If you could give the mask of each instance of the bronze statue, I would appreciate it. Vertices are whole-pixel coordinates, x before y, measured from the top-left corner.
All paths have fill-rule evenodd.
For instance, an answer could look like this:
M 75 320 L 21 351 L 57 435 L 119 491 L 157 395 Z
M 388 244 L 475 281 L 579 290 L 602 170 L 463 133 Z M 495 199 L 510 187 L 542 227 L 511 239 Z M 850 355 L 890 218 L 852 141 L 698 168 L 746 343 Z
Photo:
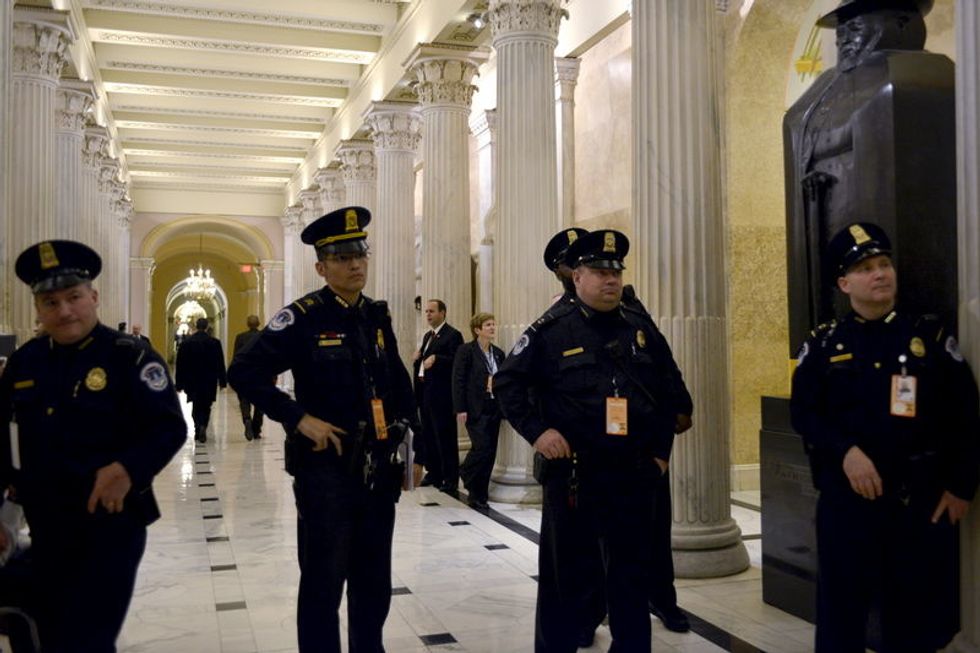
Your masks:
M 815 326 L 834 317 L 834 276 L 825 264 L 825 248 L 832 235 L 851 222 L 867 221 L 879 224 L 893 236 L 895 262 L 905 271 L 900 297 L 902 308 L 914 312 L 940 312 L 947 320 L 954 317 L 957 304 L 954 65 L 948 57 L 923 51 L 927 33 L 924 20 L 934 0 L 844 0 L 837 9 L 818 20 L 818 26 L 837 29 L 838 66 L 824 72 L 789 110 L 784 120 L 790 332 L 790 350 L 795 352 Z

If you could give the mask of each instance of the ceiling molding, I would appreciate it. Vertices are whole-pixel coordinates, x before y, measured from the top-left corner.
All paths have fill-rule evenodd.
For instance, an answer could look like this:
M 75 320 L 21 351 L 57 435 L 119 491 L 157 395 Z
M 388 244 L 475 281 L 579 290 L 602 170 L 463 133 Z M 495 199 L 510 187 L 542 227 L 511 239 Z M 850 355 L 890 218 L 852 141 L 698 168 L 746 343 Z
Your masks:
M 197 175 L 199 171 L 203 171 L 205 175 L 217 172 L 224 174 L 231 172 L 230 176 L 243 176 L 271 178 L 282 178 L 284 182 L 290 171 L 276 168 L 233 167 L 217 165 L 208 165 L 204 163 L 180 163 L 164 161 L 140 161 L 130 161 L 130 172 L 172 172 L 190 175 Z M 161 168 L 164 170 L 151 170 L 154 168 Z
M 105 69 L 138 72 L 148 72 L 199 77 L 212 77 L 271 81 L 322 86 L 351 87 L 351 80 L 338 78 L 323 78 L 252 72 L 170 66 L 113 61 L 108 61 L 101 67 Z
M 283 178 L 227 174 L 214 174 L 191 172 L 178 172 L 131 170 L 130 175 L 134 178 L 140 177 L 147 178 L 176 179 L 181 179 L 183 183 L 192 183 L 197 179 L 207 179 L 212 180 L 219 179 L 226 180 L 230 183 L 234 182 L 266 185 L 267 186 L 285 186 L 287 180 Z
M 315 48 L 292 47 L 211 39 L 203 39 L 183 38 L 137 34 L 100 29 L 90 29 L 91 37 L 94 42 L 116 43 L 151 47 L 230 52 L 262 56 L 282 57 L 321 61 L 328 61 L 361 65 L 367 65 L 376 57 L 376 53 L 323 48 Z
M 213 117 L 235 119 L 258 120 L 278 122 L 306 123 L 322 127 L 326 123 L 326 118 L 318 118 L 306 116 L 296 116 L 277 114 L 243 113 L 227 111 L 216 111 L 170 108 L 147 107 L 132 105 L 113 105 L 113 109 L 120 112 L 161 114 L 206 117 Z
M 225 127 L 219 126 L 172 123 L 166 123 L 142 121 L 117 120 L 116 125 L 120 128 L 177 131 L 199 131 L 221 133 L 249 134 L 312 140 L 316 138 L 319 132 L 305 132 L 289 130 L 278 130 L 258 128 Z
M 215 147 L 249 149 L 254 149 L 257 147 L 261 149 L 280 150 L 294 152 L 298 150 L 304 150 L 308 148 L 292 145 L 269 145 L 265 144 L 257 145 L 251 143 L 245 144 L 239 143 L 207 141 L 202 141 L 183 139 L 168 139 L 147 137 L 139 136 L 140 137 L 126 138 L 121 139 L 125 150 L 125 144 L 133 142 L 153 144 L 160 144 Z
M 232 193 L 240 193 L 243 188 L 249 188 L 254 193 L 281 196 L 283 192 L 281 188 L 270 185 L 259 186 L 232 182 L 217 184 L 210 182 L 201 182 L 188 189 L 194 191 L 206 191 Z M 144 190 L 155 190 L 174 191 L 181 187 L 171 182 L 161 181 L 153 181 L 148 178 L 142 180 L 134 179 L 131 185 L 133 189 Z
M 179 88 L 117 82 L 104 82 L 104 89 L 110 93 L 122 93 L 178 97 L 232 99 L 274 103 L 336 108 L 343 104 L 343 99 L 289 95 L 238 92 L 198 89 Z
M 249 154 L 238 154 L 199 152 L 188 150 L 166 150 L 139 148 L 130 148 L 123 146 L 128 156 L 135 157 L 194 158 L 226 160 L 236 160 L 255 161 L 273 163 L 296 164 L 303 162 L 304 157 L 272 156 Z M 133 162 L 132 165 L 155 165 L 157 164 L 147 161 Z M 197 164 L 183 164 L 190 166 Z M 173 165 L 171 162 L 165 165 Z
M 192 7 L 176 5 L 162 5 L 152 2 L 136 0 L 83 0 L 83 6 L 87 8 L 97 8 L 143 14 L 200 19 L 227 22 L 264 25 L 271 24 L 286 27 L 324 31 L 336 31 L 362 33 L 378 35 L 384 31 L 384 25 L 372 23 L 362 23 L 350 21 L 340 21 L 298 16 L 282 15 L 199 7 Z

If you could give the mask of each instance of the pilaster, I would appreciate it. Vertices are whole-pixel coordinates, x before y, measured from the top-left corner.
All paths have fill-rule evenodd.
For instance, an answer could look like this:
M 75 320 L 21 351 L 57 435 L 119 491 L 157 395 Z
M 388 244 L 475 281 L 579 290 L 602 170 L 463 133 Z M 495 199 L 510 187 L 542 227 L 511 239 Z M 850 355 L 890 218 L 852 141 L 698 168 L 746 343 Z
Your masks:
M 0 47 L 0 136 L 0 202 L 0 270 L 12 270 L 12 264 L 8 265 L 8 253 L 10 222 L 10 212 L 8 182 L 12 175 L 10 142 L 8 136 L 11 78 L 11 51 L 9 47 Z M 0 333 L 9 334 L 12 330 L 9 307 L 9 297 L 13 284 L 20 283 L 13 274 L 4 274 L 0 282 Z M 13 0 L 0 0 L 0 44 L 11 43 L 13 23 Z
M 85 218 L 83 167 L 83 157 L 86 115 L 97 97 L 94 83 L 71 78 L 61 80 L 56 92 L 56 209 L 54 231 L 61 238 L 80 240 L 84 234 Z
M 496 221 L 495 188 L 497 115 L 495 109 L 490 109 L 472 116 L 470 123 L 470 130 L 476 140 L 479 198 L 479 243 L 477 255 L 477 276 L 479 281 L 475 301 L 476 311 L 493 313 L 493 251 Z
M 674 523 L 672 537 L 676 574 L 681 577 L 708 577 L 732 574 L 749 567 L 748 555 L 730 511 L 728 363 L 724 216 L 722 192 L 720 79 L 721 63 L 714 0 L 650 0 L 634 4 L 632 20 L 633 107 L 633 264 L 637 291 L 671 346 L 694 401 L 694 428 L 676 439 L 670 465 Z
M 575 58 L 556 58 L 557 124 L 559 146 L 558 157 L 560 193 L 559 197 L 561 220 L 560 228 L 568 228 L 574 226 L 575 220 L 574 194 L 575 182 L 575 90 L 580 67 L 580 60 Z
M 107 128 L 94 124 L 88 124 L 85 129 L 82 156 L 82 178 L 81 225 L 79 240 L 95 249 L 99 243 L 99 212 L 100 192 L 99 188 L 101 163 L 105 156 L 105 150 L 109 140 L 109 134 Z

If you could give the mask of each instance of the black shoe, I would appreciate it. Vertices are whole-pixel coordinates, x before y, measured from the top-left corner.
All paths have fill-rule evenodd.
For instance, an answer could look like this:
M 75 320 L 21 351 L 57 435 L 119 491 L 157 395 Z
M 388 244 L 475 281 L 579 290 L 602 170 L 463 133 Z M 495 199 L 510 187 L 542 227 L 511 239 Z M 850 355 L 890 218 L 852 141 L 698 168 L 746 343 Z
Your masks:
M 489 503 L 485 500 L 473 499 L 468 499 L 468 506 L 476 510 L 486 511 L 490 509 Z
M 690 624 L 687 616 L 680 608 L 675 605 L 669 607 L 661 608 L 650 603 L 649 607 L 652 614 L 658 618 L 668 630 L 679 633 L 688 632 L 690 629 Z
M 200 443 L 206 443 L 206 430 L 197 427 L 195 431 L 195 440 Z
M 421 481 L 419 485 L 421 487 L 425 487 L 434 486 L 440 489 L 443 484 L 442 481 L 434 480 L 430 475 L 426 474 Z
M 253 438 L 257 439 L 261 438 L 261 423 L 257 422 L 253 420 L 251 424 L 252 426 Z
M 458 482 L 454 483 L 448 482 L 442 482 L 438 487 L 439 490 L 446 493 L 458 493 Z
M 255 437 L 252 424 L 250 421 L 245 421 L 245 430 L 244 435 L 247 441 L 251 441 Z
M 594 642 L 595 633 L 595 629 L 587 629 L 579 632 L 577 639 L 577 648 L 588 648 L 592 646 Z

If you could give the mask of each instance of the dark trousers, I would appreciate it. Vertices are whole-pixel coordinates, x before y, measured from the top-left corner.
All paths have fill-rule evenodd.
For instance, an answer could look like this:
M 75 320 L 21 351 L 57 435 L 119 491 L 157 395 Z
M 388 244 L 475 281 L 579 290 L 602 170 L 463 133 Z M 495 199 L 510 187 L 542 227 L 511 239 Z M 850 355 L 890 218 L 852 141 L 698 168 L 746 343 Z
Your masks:
M 471 442 L 471 447 L 460 467 L 460 475 L 467 490 L 471 501 L 488 501 L 488 488 L 496 456 L 501 418 L 498 413 L 467 419 L 466 426 Z
M 425 467 L 434 484 L 446 484 L 456 488 L 459 480 L 459 461 L 458 438 L 455 415 L 452 410 L 452 406 L 439 401 L 432 401 L 426 398 L 420 410 L 425 441 L 423 449 Z
M 348 629 L 348 648 L 350 653 L 383 653 L 382 629 L 389 611 L 391 592 L 391 547 L 394 523 L 394 504 L 391 497 L 370 492 L 350 475 L 345 463 L 328 451 L 314 456 L 333 456 L 304 466 L 295 476 L 294 489 L 298 512 L 297 531 L 298 556 L 301 573 L 297 617 L 299 649 L 302 653 L 337 653 L 341 651 L 338 612 L 345 581 L 347 585 Z
M 115 642 L 122 627 L 132 595 L 138 566 L 146 545 L 146 529 L 140 516 L 125 512 L 112 515 L 105 513 L 100 507 L 95 515 L 83 517 L 48 514 L 28 510 L 28 520 L 31 526 L 33 567 L 37 583 L 39 633 L 45 653 L 112 653 L 116 651 Z
M 672 509 L 669 470 L 658 482 L 653 515 L 653 533 L 654 543 L 650 593 L 650 603 L 659 608 L 671 608 L 677 605 L 677 596 L 674 584 L 674 573 L 671 536 L 672 522 Z
M 873 605 L 881 609 L 881 653 L 908 653 L 931 652 L 944 646 L 958 629 L 958 603 L 956 590 L 958 574 L 957 530 L 944 515 L 940 523 L 934 525 L 929 521 L 941 495 L 939 490 L 906 497 L 908 504 L 893 494 L 869 501 L 856 494 L 843 481 L 822 487 L 817 508 L 818 579 L 816 653 L 864 653 L 868 620 Z
M 200 429 L 206 431 L 209 422 L 212 405 L 212 401 L 206 399 L 189 397 L 192 407 L 192 418 L 194 422 L 196 430 Z
M 535 653 L 575 653 L 578 633 L 585 627 L 583 601 L 593 577 L 579 573 L 595 564 L 595 551 L 599 551 L 613 639 L 611 653 L 649 653 L 651 645 L 651 628 L 647 600 L 652 544 L 651 519 L 659 470 L 602 466 L 596 470 L 581 469 L 574 504 L 570 500 L 569 473 L 553 473 L 544 482 L 544 500 L 539 551 L 539 578 L 536 617 Z
M 261 430 L 263 422 L 263 414 L 259 408 L 248 401 L 244 395 L 239 394 L 238 397 L 243 423 L 252 425 L 253 433 L 257 435 Z

